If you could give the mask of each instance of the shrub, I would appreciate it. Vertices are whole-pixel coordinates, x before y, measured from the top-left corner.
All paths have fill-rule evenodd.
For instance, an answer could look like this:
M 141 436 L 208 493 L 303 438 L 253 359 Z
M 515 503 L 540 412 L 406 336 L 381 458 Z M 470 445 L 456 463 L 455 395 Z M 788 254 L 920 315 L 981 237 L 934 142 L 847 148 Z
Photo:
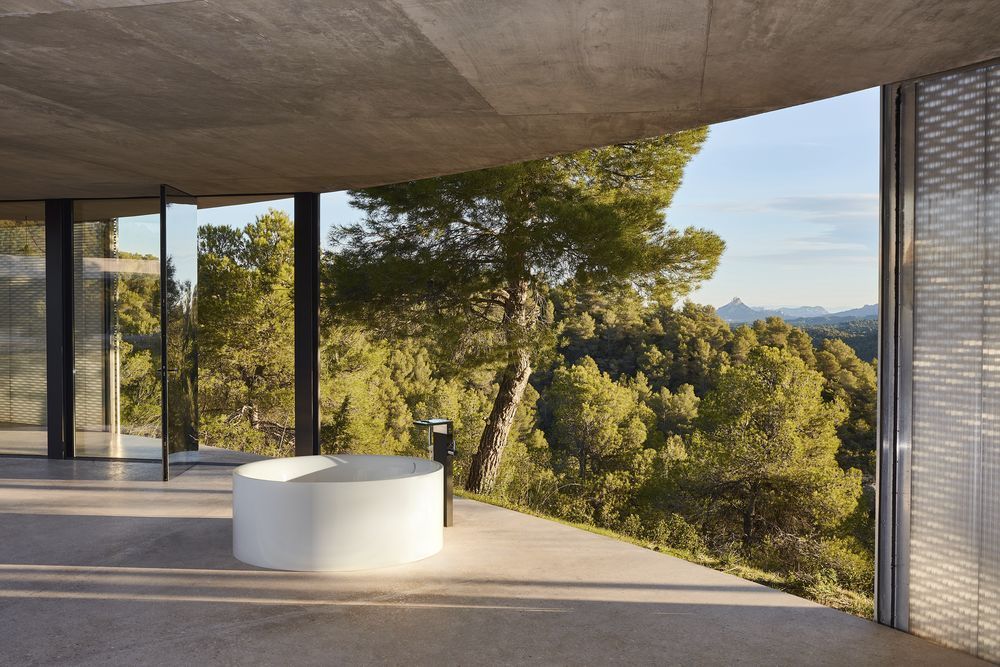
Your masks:
M 649 540 L 658 544 L 677 549 L 698 553 L 704 550 L 705 545 L 698 530 L 678 514 L 672 513 L 663 518 L 656 521 L 646 535 Z

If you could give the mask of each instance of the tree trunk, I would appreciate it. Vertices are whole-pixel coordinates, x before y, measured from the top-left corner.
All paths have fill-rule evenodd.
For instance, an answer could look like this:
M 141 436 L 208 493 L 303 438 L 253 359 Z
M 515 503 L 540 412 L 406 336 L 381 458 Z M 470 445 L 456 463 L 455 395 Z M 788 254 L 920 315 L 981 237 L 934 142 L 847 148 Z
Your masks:
M 483 431 L 477 452 L 472 459 L 466 486 L 467 490 L 476 493 L 489 493 L 493 488 L 498 474 L 502 456 L 531 372 L 529 351 L 521 349 L 514 352 L 502 374 L 497 395 Z

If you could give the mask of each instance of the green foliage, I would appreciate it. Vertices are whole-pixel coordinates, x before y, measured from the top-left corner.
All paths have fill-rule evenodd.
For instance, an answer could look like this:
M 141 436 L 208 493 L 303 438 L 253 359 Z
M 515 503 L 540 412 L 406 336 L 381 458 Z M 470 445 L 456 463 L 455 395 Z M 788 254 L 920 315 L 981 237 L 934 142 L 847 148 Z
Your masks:
M 601 298 L 587 294 L 585 299 L 561 294 L 557 302 L 557 312 L 562 321 L 575 322 L 585 315 L 595 323 L 591 334 L 584 336 L 579 326 L 563 328 L 559 350 L 571 364 L 585 356 L 593 358 L 601 369 L 615 376 L 643 374 L 654 388 L 666 387 L 674 391 L 684 384 L 691 385 L 698 396 L 713 385 L 720 371 L 731 362 L 729 351 L 735 334 L 711 307 L 686 302 L 679 308 L 654 303 L 644 306 L 637 293 L 625 291 Z
M 552 467 L 549 450 L 543 434 L 535 429 L 527 439 L 513 438 L 506 451 L 492 496 L 512 505 L 535 508 L 554 513 L 558 512 L 560 493 L 560 481 Z
M 704 540 L 699 530 L 677 513 L 672 513 L 658 520 L 647 528 L 644 537 L 657 544 L 668 545 L 676 549 L 697 553 L 704 551 L 705 547 Z
M 695 393 L 692 384 L 682 384 L 673 394 L 666 387 L 662 387 L 658 392 L 650 394 L 643 399 L 655 416 L 656 433 L 668 441 L 671 437 L 683 439 L 691 435 L 694 429 L 694 422 L 697 417 L 700 400 Z
M 861 492 L 861 476 L 857 470 L 842 471 L 835 459 L 840 443 L 835 432 L 847 412 L 841 403 L 822 400 L 824 379 L 790 351 L 761 346 L 751 351 L 744 365 L 730 367 L 721 377 L 717 387 L 704 398 L 699 409 L 699 432 L 692 438 L 686 474 L 702 500 L 703 521 L 716 541 L 739 540 L 747 555 L 766 537 L 786 533 L 797 535 L 829 534 L 851 513 Z
M 751 350 L 758 346 L 760 343 L 755 330 L 748 325 L 743 324 L 732 330 L 732 337 L 729 343 L 728 350 L 731 363 L 738 365 L 746 362 Z
M 639 286 L 644 294 L 669 296 L 668 303 L 714 273 L 723 245 L 717 235 L 698 229 L 679 231 L 665 226 L 662 212 L 679 185 L 683 167 L 704 141 L 704 129 L 554 158 L 352 192 L 352 204 L 366 213 L 365 223 L 341 229 L 335 236 L 340 248 L 331 262 L 327 296 L 333 304 L 361 315 L 378 329 L 442 331 L 442 323 L 458 324 L 473 349 L 489 348 L 481 341 L 516 336 L 501 316 L 521 283 L 534 300 L 545 299 L 547 288 L 573 278 L 604 290 L 625 285 Z M 533 330 L 544 321 L 544 308 L 537 308 L 520 327 Z
M 772 347 L 782 350 L 786 350 L 803 361 L 806 367 L 815 368 L 815 357 L 812 343 L 810 337 L 803 330 L 789 324 L 779 317 L 769 317 L 764 320 L 758 320 L 751 325 L 759 345 Z
M 207 444 L 221 446 L 231 441 L 252 443 L 254 451 L 270 454 L 290 454 L 294 449 L 294 387 L 292 222 L 284 212 L 270 210 L 243 229 L 221 226 L 202 226 L 199 232 L 199 395 L 203 420 L 202 437 Z
M 565 361 L 571 364 L 585 357 L 593 358 L 600 368 L 614 377 L 622 375 L 634 376 L 638 369 L 637 359 L 645 333 L 644 315 L 647 310 L 639 294 L 630 288 L 600 291 L 572 281 L 553 291 L 556 318 L 560 331 L 558 349 Z
M 825 339 L 816 355 L 816 367 L 825 377 L 825 393 L 829 399 L 838 401 L 850 408 L 847 417 L 837 430 L 843 444 L 837 456 L 844 467 L 856 467 L 873 480 L 875 472 L 875 454 L 877 383 L 875 366 L 858 358 L 852 349 L 842 341 Z
M 124 432 L 151 437 L 159 437 L 159 424 L 161 417 L 161 383 L 151 350 L 137 349 L 127 341 L 121 340 L 119 344 L 120 364 L 119 368 L 121 411 L 121 420 Z
M 585 500 L 590 509 L 589 514 L 598 525 L 609 525 L 619 520 L 623 511 L 628 508 L 628 501 L 652 475 L 655 450 L 645 447 L 649 428 L 655 418 L 652 410 L 642 403 L 636 390 L 615 382 L 606 373 L 601 373 L 592 359 L 586 357 L 572 367 L 557 369 L 545 398 L 552 415 L 552 425 L 547 435 L 563 485 L 569 494 Z
M 644 356 L 640 360 L 640 369 L 648 375 L 654 386 L 665 386 L 675 389 L 684 384 L 692 385 L 696 393 L 702 394 L 714 384 L 719 374 L 729 362 L 727 348 L 732 338 L 732 333 L 726 323 L 717 316 L 711 307 L 685 302 L 679 311 L 661 305 L 653 314 L 650 324 L 654 331 L 663 331 L 662 335 L 655 335 L 647 345 Z
M 862 361 L 873 362 L 878 354 L 878 321 L 874 319 L 866 319 L 864 320 L 854 320 L 842 323 L 820 325 L 812 324 L 805 324 L 801 327 L 812 337 L 814 346 L 820 347 L 825 339 L 840 339 L 853 349 L 855 353 Z
M 411 454 L 421 451 L 411 432 L 414 417 L 405 393 L 415 373 L 419 378 L 422 371 L 419 358 L 412 360 L 383 342 L 373 341 L 364 331 L 350 327 L 328 327 L 324 336 L 322 353 L 323 371 L 321 386 L 321 448 L 324 453 Z

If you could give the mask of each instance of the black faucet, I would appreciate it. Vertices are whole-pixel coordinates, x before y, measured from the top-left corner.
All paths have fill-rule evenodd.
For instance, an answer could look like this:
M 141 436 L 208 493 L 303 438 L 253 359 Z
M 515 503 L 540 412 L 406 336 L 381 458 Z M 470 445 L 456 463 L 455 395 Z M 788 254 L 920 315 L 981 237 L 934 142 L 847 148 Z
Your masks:
M 435 418 L 414 421 L 414 425 L 428 429 L 428 448 L 434 460 L 442 464 L 443 468 L 444 514 L 443 519 L 445 528 L 453 525 L 453 459 L 456 453 L 456 447 L 452 420 Z

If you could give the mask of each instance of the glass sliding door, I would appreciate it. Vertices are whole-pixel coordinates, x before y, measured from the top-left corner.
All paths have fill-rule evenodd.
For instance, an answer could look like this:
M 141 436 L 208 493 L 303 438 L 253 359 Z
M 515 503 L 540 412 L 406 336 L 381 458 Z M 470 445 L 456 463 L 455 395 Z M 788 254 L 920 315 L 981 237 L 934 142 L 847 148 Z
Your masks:
M 0 202 L 0 453 L 44 456 L 47 452 L 46 435 L 46 307 L 44 202 Z
M 73 272 L 75 423 L 75 457 L 122 458 L 152 460 L 162 459 L 161 420 L 160 239 L 159 202 L 158 198 L 111 200 L 77 200 L 74 204 Z
M 198 290 L 198 220 L 196 199 L 165 186 L 161 192 L 161 241 L 163 246 L 161 267 L 164 296 L 161 308 L 164 357 L 163 372 L 165 379 L 163 418 L 166 425 L 164 443 L 164 474 L 166 479 L 178 474 L 195 462 L 199 448 L 198 404 L 197 296 Z

